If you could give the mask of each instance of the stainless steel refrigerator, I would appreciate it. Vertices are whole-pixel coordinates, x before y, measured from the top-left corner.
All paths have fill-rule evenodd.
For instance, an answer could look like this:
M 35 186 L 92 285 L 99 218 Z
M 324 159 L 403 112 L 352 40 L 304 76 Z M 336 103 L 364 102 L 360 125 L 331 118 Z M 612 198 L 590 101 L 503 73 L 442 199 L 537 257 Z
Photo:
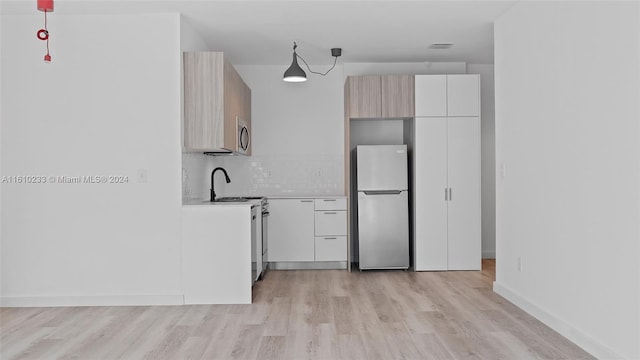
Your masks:
M 360 270 L 375 269 L 407 269 L 409 265 L 409 236 L 408 173 L 407 169 L 408 163 L 406 145 L 360 145 L 355 148 L 357 201 L 357 232 L 359 259 L 359 266 Z

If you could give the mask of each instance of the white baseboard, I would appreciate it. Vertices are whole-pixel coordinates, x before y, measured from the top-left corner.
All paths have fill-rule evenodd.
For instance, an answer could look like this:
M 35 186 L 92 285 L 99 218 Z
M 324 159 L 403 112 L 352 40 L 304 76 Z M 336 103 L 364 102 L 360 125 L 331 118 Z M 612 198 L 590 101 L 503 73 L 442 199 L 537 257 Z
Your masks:
M 48 296 L 26 297 L 15 297 L 9 296 L 0 298 L 0 307 L 55 307 L 78 306 L 136 306 L 159 305 L 184 305 L 184 297 L 181 293 L 180 295 L 116 295 L 94 296 Z
M 598 359 L 602 360 L 615 359 L 625 359 L 621 356 L 611 349 L 560 318 L 537 305 L 529 301 L 520 294 L 501 284 L 493 282 L 493 291 L 562 335 Z
M 483 250 L 482 253 L 482 258 L 485 259 L 496 259 L 496 251 L 494 250 Z

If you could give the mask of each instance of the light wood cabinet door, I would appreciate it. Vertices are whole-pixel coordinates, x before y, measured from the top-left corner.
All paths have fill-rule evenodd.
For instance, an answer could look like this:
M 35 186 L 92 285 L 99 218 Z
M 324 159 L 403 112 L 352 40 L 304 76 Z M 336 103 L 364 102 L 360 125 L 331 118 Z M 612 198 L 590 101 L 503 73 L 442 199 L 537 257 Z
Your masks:
M 447 116 L 447 75 L 415 75 L 415 117 L 440 117 Z
M 382 104 L 381 113 L 381 118 L 402 118 L 413 117 L 415 112 L 414 97 L 414 75 L 385 75 L 381 77 L 381 100 Z
M 238 151 L 239 147 L 238 140 L 238 119 L 241 118 L 243 109 L 243 97 L 242 80 L 231 64 L 225 61 L 224 68 L 224 147 L 233 151 Z
M 245 123 L 249 130 L 250 135 L 253 135 L 251 111 L 251 89 L 243 82 L 243 94 L 242 98 L 243 100 L 243 104 L 242 117 Z M 253 140 L 250 136 L 250 139 L 246 155 L 252 155 L 252 144 Z
M 480 116 L 480 80 L 479 75 L 463 74 L 458 75 L 447 75 L 447 112 L 448 116 L 458 117 L 471 116 Z
M 373 76 L 351 76 L 347 78 L 347 87 L 349 102 L 349 118 L 380 118 L 382 113 L 381 95 L 381 77 L 377 75 Z
M 219 52 L 187 52 L 183 54 L 184 74 L 184 147 L 193 150 L 206 150 L 223 146 L 225 125 L 223 121 L 224 111 L 224 103 L 223 54 Z
M 314 252 L 315 243 L 314 224 L 314 199 L 269 199 L 269 206 L 270 213 L 268 231 L 268 261 L 273 262 L 303 262 L 314 261 L 315 257 Z

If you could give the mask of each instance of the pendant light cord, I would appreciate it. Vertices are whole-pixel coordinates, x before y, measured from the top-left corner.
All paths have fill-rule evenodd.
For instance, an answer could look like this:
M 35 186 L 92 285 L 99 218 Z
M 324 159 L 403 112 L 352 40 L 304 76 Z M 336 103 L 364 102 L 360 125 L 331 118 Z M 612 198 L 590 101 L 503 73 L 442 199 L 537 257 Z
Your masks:
M 296 55 L 305 65 L 309 71 L 310 72 L 314 74 L 317 74 L 322 76 L 326 76 L 335 66 L 336 65 L 338 56 L 335 56 L 333 65 L 324 73 L 318 72 L 311 70 L 309 66 L 305 60 L 301 56 L 296 53 Z M 295 47 L 294 50 L 295 52 Z
M 44 13 L 44 26 L 46 34 L 47 34 L 46 43 L 47 54 L 45 55 L 49 55 L 50 54 L 49 47 L 49 41 L 47 23 L 47 10 L 45 10 Z

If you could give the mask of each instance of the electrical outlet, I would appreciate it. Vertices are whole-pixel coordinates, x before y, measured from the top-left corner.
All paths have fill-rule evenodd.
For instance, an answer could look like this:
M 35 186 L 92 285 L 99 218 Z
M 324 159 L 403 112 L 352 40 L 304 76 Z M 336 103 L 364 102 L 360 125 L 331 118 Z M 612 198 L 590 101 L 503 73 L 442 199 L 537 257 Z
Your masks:
M 519 257 L 517 259 L 517 268 L 518 272 L 522 272 L 522 259 L 523 258 Z
M 143 168 L 139 169 L 138 168 L 137 180 L 138 178 L 138 183 L 147 183 L 148 179 L 147 169 L 141 169 Z

